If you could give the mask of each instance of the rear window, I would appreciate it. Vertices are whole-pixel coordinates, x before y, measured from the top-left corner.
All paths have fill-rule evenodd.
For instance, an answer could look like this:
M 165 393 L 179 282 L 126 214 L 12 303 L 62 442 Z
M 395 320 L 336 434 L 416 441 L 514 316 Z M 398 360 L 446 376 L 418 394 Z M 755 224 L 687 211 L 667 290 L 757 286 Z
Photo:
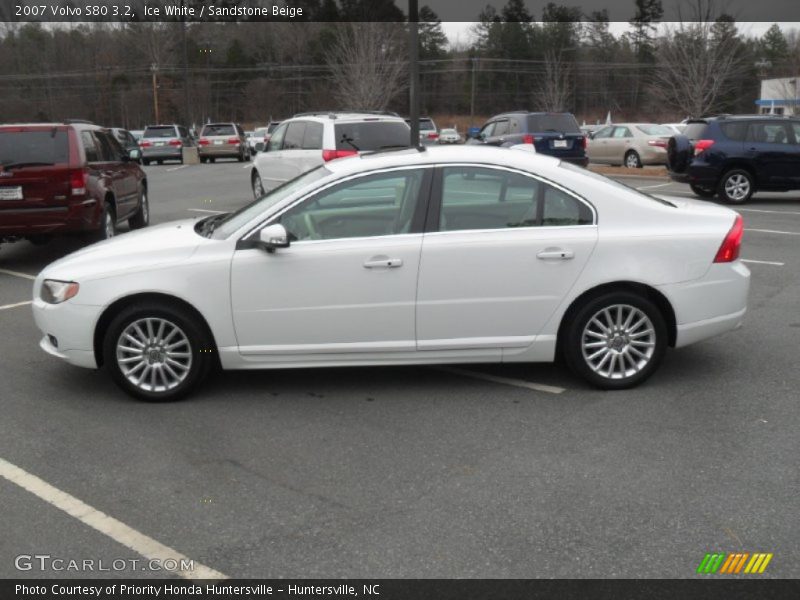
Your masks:
M 204 127 L 201 133 L 202 136 L 236 136 L 237 132 L 232 124 L 211 124 L 204 126 Z
M 54 129 L 31 131 L 0 131 L 0 163 L 5 167 L 16 164 L 33 163 L 45 163 L 50 164 L 67 163 L 69 158 L 69 152 L 67 131 Z
M 149 127 L 145 129 L 143 136 L 145 138 L 172 138 L 177 137 L 175 127 L 169 126 L 163 127 Z
M 410 143 L 410 128 L 406 123 L 393 121 L 377 121 L 371 122 L 344 123 L 335 125 L 334 132 L 337 150 L 348 150 L 368 151 L 396 147 L 408 147 Z
M 673 135 L 674 132 L 669 128 L 665 126 L 659 125 L 641 125 L 637 126 L 637 130 L 638 129 L 647 135 Z
M 686 127 L 683 133 L 683 135 L 687 136 L 690 140 L 695 140 L 704 139 L 706 132 L 708 126 L 706 122 L 690 122 Z
M 425 118 L 419 120 L 419 130 L 424 131 L 436 130 L 436 127 L 434 123 L 431 119 L 423 119 Z
M 539 115 L 528 115 L 528 132 L 546 132 L 575 133 L 580 134 L 581 132 L 577 122 L 573 115 L 569 114 L 543 114 Z

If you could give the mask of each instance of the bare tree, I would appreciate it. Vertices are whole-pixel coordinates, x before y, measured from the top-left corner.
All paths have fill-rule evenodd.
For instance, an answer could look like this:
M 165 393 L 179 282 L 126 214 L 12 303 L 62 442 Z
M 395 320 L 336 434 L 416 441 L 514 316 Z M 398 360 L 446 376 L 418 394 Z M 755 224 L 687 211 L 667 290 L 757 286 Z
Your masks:
M 337 25 L 334 44 L 328 60 L 333 86 L 332 94 L 339 106 L 359 110 L 385 110 L 392 99 L 407 86 L 403 39 L 404 25 L 396 23 L 366 22 L 351 23 Z
M 563 57 L 563 51 L 546 50 L 544 57 L 544 74 L 540 81 L 540 87 L 532 93 L 537 110 L 542 110 L 550 112 L 558 112 L 567 110 L 572 97 L 572 67 Z

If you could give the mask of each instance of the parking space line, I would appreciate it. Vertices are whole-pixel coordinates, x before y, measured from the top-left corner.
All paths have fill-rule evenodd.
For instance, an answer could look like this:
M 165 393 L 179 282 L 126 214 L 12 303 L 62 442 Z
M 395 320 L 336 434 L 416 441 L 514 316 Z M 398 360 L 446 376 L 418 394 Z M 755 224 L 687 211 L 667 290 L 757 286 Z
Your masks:
M 772 234 L 793 235 L 800 235 L 800 232 L 794 232 L 774 230 L 762 229 L 757 229 L 745 228 L 745 232 L 749 232 L 768 233 Z
M 761 209 L 739 208 L 734 209 L 742 212 L 765 213 L 771 214 L 794 215 L 800 215 L 800 212 L 796 211 L 789 211 L 775 210 Z
M 562 394 L 567 389 L 559 387 L 535 383 L 523 380 L 499 376 L 452 367 L 432 367 L 435 369 L 441 371 L 487 381 L 544 392 L 555 394 Z
M 181 165 L 179 166 L 165 169 L 165 171 L 170 172 L 176 171 L 187 167 L 191 165 Z
M 24 306 L 32 304 L 32 301 L 25 301 L 23 302 L 22 302 L 0 306 L 0 310 L 4 310 L 22 306 Z
M 662 184 L 638 187 L 635 189 L 641 190 L 654 189 L 668 186 L 673 184 L 673 182 L 667 182 L 669 183 L 664 183 Z
M 222 211 L 203 209 L 187 209 L 187 210 L 195 212 L 207 213 L 218 214 L 222 214 L 226 211 Z
M 167 560 L 175 560 L 180 568 L 183 561 L 192 561 L 194 570 L 183 569 L 170 572 L 187 579 L 227 579 L 228 577 L 220 572 L 190 559 L 173 549 L 132 528 L 108 515 L 91 507 L 75 497 L 54 487 L 38 477 L 0 458 L 0 476 L 33 494 L 41 499 L 99 532 L 150 560 L 158 560 L 163 566 Z
M 24 273 L 19 272 L 0 268 L 0 273 L 13 276 L 27 279 L 31 280 L 35 280 L 36 276 L 31 275 Z
M 785 266 L 785 263 L 781 262 L 773 261 L 768 261 L 749 259 L 741 259 L 741 261 L 745 263 L 760 264 L 776 266 Z

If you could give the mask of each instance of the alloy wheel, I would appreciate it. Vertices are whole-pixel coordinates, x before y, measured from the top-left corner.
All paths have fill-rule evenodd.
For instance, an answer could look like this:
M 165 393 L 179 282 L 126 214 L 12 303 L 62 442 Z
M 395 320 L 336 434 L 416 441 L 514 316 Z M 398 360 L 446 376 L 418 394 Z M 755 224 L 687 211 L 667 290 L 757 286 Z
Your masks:
M 169 391 L 179 386 L 189 375 L 192 365 L 192 349 L 187 335 L 178 325 L 164 318 L 141 318 L 130 323 L 121 333 L 116 344 L 116 361 L 124 377 L 135 387 L 146 392 L 155 393 Z
M 735 201 L 740 201 L 745 199 L 749 195 L 750 189 L 750 182 L 746 176 L 740 173 L 737 173 L 730 176 L 725 182 L 725 194 L 731 199 Z
M 636 375 L 650 363 L 656 349 L 656 331 L 651 319 L 639 308 L 626 304 L 618 304 L 602 308 L 590 318 L 583 331 L 581 339 L 581 348 L 585 362 L 594 373 L 606 379 L 625 379 Z

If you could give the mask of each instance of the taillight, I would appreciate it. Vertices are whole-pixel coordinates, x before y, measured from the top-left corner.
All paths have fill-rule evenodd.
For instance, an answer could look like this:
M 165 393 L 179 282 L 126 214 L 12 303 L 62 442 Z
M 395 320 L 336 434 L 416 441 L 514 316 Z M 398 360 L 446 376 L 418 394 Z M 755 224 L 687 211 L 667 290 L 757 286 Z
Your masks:
M 535 136 L 534 136 L 530 134 L 527 134 L 523 136 L 523 143 L 526 144 L 534 144 L 535 142 Z
M 709 148 L 714 145 L 714 140 L 705 139 L 701 139 L 696 142 L 694 146 L 694 155 L 696 156 Z
M 83 169 L 74 169 L 70 171 L 70 191 L 72 196 L 81 196 L 86 194 L 86 171 Z
M 588 146 L 588 137 L 584 136 L 581 139 L 581 145 L 584 150 L 586 150 Z
M 142 147 L 149 147 L 152 145 L 151 142 L 143 140 L 139 142 L 139 146 Z
M 742 215 L 737 215 L 733 225 L 723 241 L 718 251 L 714 260 L 715 263 L 721 263 L 732 262 L 738 259 L 744 230 Z
M 228 139 L 228 144 L 239 144 L 239 138 L 235 137 L 233 137 Z
M 171 146 L 182 146 L 182 142 L 181 141 L 177 139 L 172 139 L 174 140 L 171 140 L 167 143 Z
M 322 150 L 322 159 L 326 162 L 340 158 L 356 155 L 358 151 L 352 150 Z
M 656 139 L 654 140 L 648 140 L 648 145 L 656 147 L 665 148 L 667 147 L 667 143 L 666 140 Z
M 428 139 L 432 139 L 434 140 L 439 138 L 439 134 L 436 132 L 429 132 L 427 135 Z
M 204 146 L 209 145 L 210 141 L 208 139 L 204 138 L 200 138 L 198 142 L 200 146 L 201 145 Z

